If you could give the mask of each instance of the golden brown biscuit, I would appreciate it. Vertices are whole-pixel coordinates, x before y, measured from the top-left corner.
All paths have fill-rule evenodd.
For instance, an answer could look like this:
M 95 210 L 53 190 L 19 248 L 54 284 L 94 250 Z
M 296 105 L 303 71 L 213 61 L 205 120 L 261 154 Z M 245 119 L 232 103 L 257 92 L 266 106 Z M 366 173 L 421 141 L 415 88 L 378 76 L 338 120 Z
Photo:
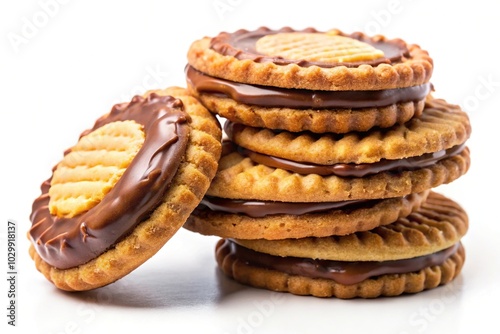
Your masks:
M 427 52 L 423 50 L 417 45 L 409 45 L 401 40 L 389 40 L 382 36 L 369 37 L 361 33 L 357 33 L 349 35 L 337 30 L 326 32 L 320 32 L 312 28 L 298 31 L 288 28 L 275 31 L 267 28 L 261 28 L 254 31 L 239 30 L 233 33 L 222 33 L 213 38 L 207 37 L 194 42 L 188 52 L 188 61 L 191 66 L 206 74 L 228 80 L 256 85 L 315 90 L 349 91 L 354 90 L 381 90 L 415 86 L 428 82 L 432 74 L 433 63 Z M 336 49 L 334 36 L 340 36 L 369 46 L 373 46 L 376 50 L 367 54 L 358 53 L 359 49 L 350 54 L 351 58 L 335 57 L 318 58 L 318 49 L 309 49 L 308 42 L 313 39 L 320 49 L 326 47 Z M 291 34 L 300 37 L 288 48 L 295 53 L 285 55 L 283 50 L 272 50 L 267 46 L 259 48 L 259 44 L 272 44 L 267 42 L 261 43 L 262 39 L 275 38 L 282 40 L 289 39 Z M 384 51 L 382 56 L 379 51 Z
M 128 133 L 120 133 L 102 138 L 86 136 L 108 124 L 134 121 L 144 133 L 144 142 L 115 184 L 96 202 L 80 211 L 77 206 L 70 214 L 60 215 L 58 210 L 49 211 L 51 180 L 47 180 L 42 186 L 42 195 L 35 201 L 31 217 L 33 224 L 28 235 L 31 242 L 30 253 L 39 271 L 59 288 L 65 290 L 89 290 L 109 284 L 128 274 L 152 256 L 173 236 L 202 198 L 216 171 L 221 149 L 221 130 L 218 122 L 196 99 L 189 95 L 185 89 L 174 87 L 162 91 L 149 92 L 143 97 L 137 96 L 129 103 L 119 104 L 96 122 L 94 128 L 83 133 L 81 138 L 92 138 L 81 155 L 76 153 L 76 160 L 70 159 L 75 165 L 71 170 L 71 174 L 62 184 L 70 183 L 75 180 L 85 182 L 78 173 L 93 168 L 115 167 L 116 161 L 108 158 L 120 148 L 120 144 L 110 144 L 115 138 L 126 137 Z M 101 157 L 93 156 L 87 160 L 84 155 L 98 147 Z M 69 192 L 62 197 L 69 199 L 74 195 Z M 91 192 L 76 196 L 93 196 Z M 65 171 L 56 166 L 55 170 Z
M 392 223 L 398 219 L 406 216 L 420 207 L 427 197 L 428 191 L 420 194 L 411 194 L 405 197 L 381 200 L 365 201 L 351 204 L 341 208 L 325 209 L 324 203 L 290 203 L 251 201 L 234 201 L 226 199 L 211 199 L 206 196 L 184 224 L 184 228 L 205 235 L 214 235 L 224 238 L 276 240 L 280 239 L 314 237 L 325 237 L 335 235 L 344 235 L 360 231 L 366 231 L 379 226 Z M 326 203 L 334 206 L 340 203 Z M 320 210 L 311 212 L 308 210 Z M 210 207 L 215 207 L 213 211 Z

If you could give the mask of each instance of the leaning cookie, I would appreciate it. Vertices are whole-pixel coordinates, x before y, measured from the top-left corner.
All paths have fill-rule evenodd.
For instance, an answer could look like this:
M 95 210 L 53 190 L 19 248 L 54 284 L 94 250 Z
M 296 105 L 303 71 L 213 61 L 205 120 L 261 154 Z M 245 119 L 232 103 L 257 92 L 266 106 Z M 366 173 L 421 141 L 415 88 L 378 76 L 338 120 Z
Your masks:
M 125 276 L 155 254 L 173 235 L 181 226 L 202 198 L 216 172 L 221 150 L 221 129 L 217 119 L 182 88 L 173 87 L 169 89 L 147 93 L 144 97 L 135 96 L 130 103 L 116 104 L 110 112 L 97 120 L 93 128 L 84 132 L 76 145 L 67 151 L 62 161 L 54 168 L 52 176 L 42 184 L 42 195 L 34 201 L 31 217 L 32 225 L 28 235 L 31 242 L 30 253 L 38 270 L 58 288 L 69 291 L 94 289 L 111 283 Z
M 405 293 L 415 293 L 447 283 L 454 279 L 460 272 L 465 259 L 465 251 L 460 241 L 467 231 L 469 218 L 459 205 L 441 195 L 432 193 L 421 208 L 410 215 L 391 224 L 368 231 L 341 237 L 294 239 L 280 241 L 223 239 L 216 245 L 216 258 L 219 266 L 225 274 L 241 283 L 276 291 L 288 292 L 300 295 L 312 295 L 318 297 L 361 298 L 373 298 L 381 296 L 396 296 Z

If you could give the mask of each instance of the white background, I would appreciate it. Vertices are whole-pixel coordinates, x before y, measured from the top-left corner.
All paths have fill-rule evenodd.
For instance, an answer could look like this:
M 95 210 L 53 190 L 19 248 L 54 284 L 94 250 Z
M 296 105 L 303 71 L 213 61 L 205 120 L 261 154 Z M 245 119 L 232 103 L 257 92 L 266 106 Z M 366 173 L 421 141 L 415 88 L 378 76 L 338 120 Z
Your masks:
M 214 333 L 359 333 L 472 333 L 481 324 L 485 328 L 497 328 L 497 303 L 500 297 L 498 174 L 498 154 L 500 78 L 498 36 L 500 29 L 496 1 L 313 1 L 208 0 L 198 1 L 86 1 L 26 0 L 22 1 L 3 1 L 0 6 L 0 60 L 1 166 L 0 219 L 1 223 L 0 276 L 0 332 L 67 333 L 193 332 Z M 240 285 L 221 275 L 215 265 L 213 250 L 217 239 L 180 230 L 159 253 L 134 272 L 116 283 L 98 290 L 84 293 L 66 293 L 57 290 L 37 272 L 28 254 L 27 233 L 32 202 L 39 194 L 39 185 L 50 175 L 52 166 L 59 161 L 64 150 L 74 144 L 82 131 L 92 126 L 96 118 L 108 111 L 114 103 L 125 101 L 147 89 L 185 84 L 183 73 L 188 47 L 195 39 L 241 28 L 254 29 L 260 26 L 305 28 L 311 26 L 321 30 L 339 28 L 347 32 L 362 30 L 370 34 L 381 33 L 391 38 L 400 37 L 429 51 L 434 60 L 435 69 L 432 80 L 438 96 L 460 105 L 469 112 L 474 132 L 469 141 L 473 163 L 468 174 L 451 184 L 437 189 L 460 203 L 469 212 L 470 228 L 464 240 L 467 258 L 463 273 L 450 285 L 412 296 L 367 300 L 321 299 L 269 292 Z M 6 224 L 9 219 L 17 223 L 18 236 L 17 328 L 7 327 L 7 275 Z

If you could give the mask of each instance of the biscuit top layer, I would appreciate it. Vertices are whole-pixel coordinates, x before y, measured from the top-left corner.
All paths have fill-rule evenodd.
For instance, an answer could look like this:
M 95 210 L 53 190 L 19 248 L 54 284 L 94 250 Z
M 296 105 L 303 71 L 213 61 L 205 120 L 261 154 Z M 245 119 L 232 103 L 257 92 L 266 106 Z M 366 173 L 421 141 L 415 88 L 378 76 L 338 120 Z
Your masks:
M 400 61 L 408 52 L 406 45 L 402 40 L 384 40 L 365 36 L 357 33 L 346 35 L 337 30 L 326 32 L 320 32 L 311 28 L 299 32 L 289 28 L 277 30 L 271 30 L 267 28 L 261 28 L 254 31 L 240 30 L 231 34 L 225 32 L 212 39 L 211 48 L 215 51 L 223 55 L 233 56 L 239 59 L 251 59 L 257 62 L 272 62 L 279 65 L 294 64 L 306 67 L 314 65 L 327 68 L 338 66 L 356 67 L 363 64 L 374 65 L 385 63 L 389 64 Z
M 42 185 L 42 195 L 34 202 L 31 216 L 32 226 L 29 233 L 33 244 L 44 261 L 59 269 L 67 269 L 87 262 L 106 251 L 111 246 L 129 233 L 134 227 L 148 217 L 160 203 L 173 178 L 176 173 L 186 151 L 190 128 L 187 124 L 191 119 L 184 109 L 182 101 L 170 96 L 152 94 L 145 98 L 138 96 L 134 97 L 131 102 L 115 105 L 110 113 L 97 120 L 93 128 L 83 133 L 80 142 L 74 147 L 66 152 L 64 160 L 54 169 L 54 175 Z M 123 145 L 127 146 L 126 153 L 119 153 Z M 116 139 L 128 135 L 128 139 Z
M 379 90 L 403 88 L 421 85 L 430 81 L 433 69 L 433 60 L 426 51 L 415 44 L 409 44 L 400 39 L 389 39 L 382 35 L 368 36 L 360 32 L 349 34 L 336 30 L 321 32 L 314 29 L 295 30 L 288 28 L 273 30 L 264 27 L 253 31 L 239 30 L 233 33 L 223 32 L 214 37 L 205 37 L 192 43 L 187 53 L 188 63 L 197 70 L 208 75 L 240 83 L 286 88 L 331 91 L 344 91 Z M 358 48 L 353 57 L 344 59 L 329 56 L 324 59 L 322 54 L 324 46 L 316 41 L 314 48 L 316 54 L 308 54 L 309 48 L 305 36 L 316 36 L 328 40 L 334 36 L 346 37 L 348 41 L 355 40 L 363 45 L 370 45 L 369 51 L 360 53 Z M 301 52 L 287 55 L 281 53 L 290 50 L 284 50 L 283 46 L 270 43 L 264 47 L 267 37 L 272 35 L 289 36 L 297 33 L 304 43 L 293 46 L 293 50 Z M 330 42 L 328 46 L 328 55 L 332 52 Z M 271 52 L 271 47 L 278 49 Z M 268 37 L 272 40 L 278 37 Z

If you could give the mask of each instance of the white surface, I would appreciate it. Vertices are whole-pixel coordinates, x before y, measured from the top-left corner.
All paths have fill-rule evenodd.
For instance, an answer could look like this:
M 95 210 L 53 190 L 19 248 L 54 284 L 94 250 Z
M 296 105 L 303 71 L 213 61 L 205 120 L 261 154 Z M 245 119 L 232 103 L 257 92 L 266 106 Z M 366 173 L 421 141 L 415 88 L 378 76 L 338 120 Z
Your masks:
M 292 1 L 209 0 L 201 1 L 68 1 L 55 7 L 42 5 L 56 0 L 2 1 L 0 7 L 1 37 L 0 44 L 1 162 L 2 180 L 0 210 L 2 275 L 6 275 L 6 224 L 8 219 L 17 221 L 18 245 L 17 328 L 6 325 L 7 286 L 5 278 L 0 288 L 1 332 L 66 333 L 192 332 L 215 333 L 313 333 L 318 332 L 359 333 L 472 333 L 480 323 L 485 328 L 496 328 L 496 304 L 500 297 L 498 186 L 497 168 L 493 164 L 498 153 L 500 78 L 498 36 L 500 30 L 497 8 L 492 1 L 454 2 L 453 8 L 443 5 L 444 1 L 306 1 L 296 4 Z M 468 109 L 473 126 L 473 135 L 469 142 L 472 153 L 472 166 L 467 176 L 437 190 L 455 199 L 467 209 L 470 217 L 470 229 L 464 241 L 468 256 L 462 274 L 450 285 L 412 296 L 371 300 L 320 299 L 282 294 L 242 286 L 222 276 L 216 268 L 213 253 L 216 238 L 205 237 L 182 230 L 153 258 L 128 276 L 114 284 L 96 291 L 72 294 L 58 291 L 36 271 L 27 253 L 28 243 L 25 236 L 30 226 L 29 217 L 32 201 L 39 195 L 39 186 L 50 174 L 51 168 L 61 157 L 64 150 L 74 144 L 81 131 L 91 126 L 97 117 L 107 112 L 111 106 L 147 89 L 175 85 L 184 86 L 183 70 L 189 45 L 195 39 L 241 28 L 253 29 L 260 26 L 304 28 L 310 26 L 323 30 L 337 27 L 346 31 L 362 29 L 369 33 L 377 32 L 419 44 L 430 52 L 435 61 L 433 80 L 437 95 Z M 16 48 L 12 43 L 12 38 L 24 38 Z M 29 30 L 30 23 L 40 26 Z

